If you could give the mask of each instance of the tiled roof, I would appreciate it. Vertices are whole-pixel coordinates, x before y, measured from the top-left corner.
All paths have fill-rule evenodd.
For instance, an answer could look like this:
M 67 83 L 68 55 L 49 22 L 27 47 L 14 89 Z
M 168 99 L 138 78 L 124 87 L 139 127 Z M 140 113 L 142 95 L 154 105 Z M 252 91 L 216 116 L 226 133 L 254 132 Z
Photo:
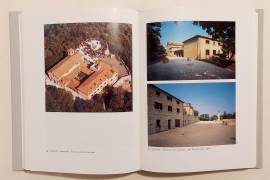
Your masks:
M 90 94 L 102 83 L 113 76 L 113 74 L 117 72 L 116 70 L 112 69 L 111 65 L 110 65 L 103 61 L 99 58 L 93 64 L 100 68 L 93 69 L 90 61 L 84 60 L 85 54 L 77 51 L 74 55 L 70 55 L 66 57 L 60 61 L 48 71 L 48 74 L 52 74 L 53 79 L 54 77 L 60 85 L 66 86 L 75 91 L 78 91 L 87 96 Z
M 87 95 L 91 94 L 101 83 L 107 79 L 111 78 L 112 76 L 115 72 L 109 65 L 101 61 L 100 64 L 101 67 L 100 70 L 94 73 L 87 79 L 77 88 L 78 90 L 79 91 L 84 94 Z
M 216 40 L 212 38 L 205 36 L 200 35 L 196 35 L 182 42 L 185 43 L 186 43 L 186 42 L 194 40 L 198 38 L 202 38 L 211 40 L 215 41 L 219 41 L 220 40 Z
M 77 65 L 75 64 L 79 64 L 82 63 L 82 58 L 81 60 L 82 54 L 78 53 L 75 54 L 71 56 L 68 56 L 63 59 L 50 69 L 48 72 L 52 73 L 55 77 L 59 79 L 73 67 Z
M 183 43 L 181 42 L 176 42 L 171 41 L 167 42 L 167 45 L 182 46 L 183 46 Z

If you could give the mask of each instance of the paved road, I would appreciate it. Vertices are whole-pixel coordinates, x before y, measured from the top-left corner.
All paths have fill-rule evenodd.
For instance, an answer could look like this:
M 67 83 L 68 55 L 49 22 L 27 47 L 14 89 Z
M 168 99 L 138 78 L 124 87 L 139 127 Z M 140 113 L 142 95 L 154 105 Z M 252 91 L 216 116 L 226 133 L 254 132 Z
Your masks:
M 190 80 L 211 79 L 233 79 L 235 78 L 235 74 L 232 70 L 220 67 L 206 62 L 195 60 L 178 59 L 176 60 L 162 61 L 148 66 L 147 71 L 148 69 L 148 80 L 152 81 L 153 80 Z
M 210 122 L 205 122 L 201 121 L 187 126 L 166 131 L 150 135 L 148 140 L 149 142 L 149 146 L 160 147 L 182 147 L 201 146 L 216 145 L 235 144 L 235 126 L 227 126 L 220 123 Z

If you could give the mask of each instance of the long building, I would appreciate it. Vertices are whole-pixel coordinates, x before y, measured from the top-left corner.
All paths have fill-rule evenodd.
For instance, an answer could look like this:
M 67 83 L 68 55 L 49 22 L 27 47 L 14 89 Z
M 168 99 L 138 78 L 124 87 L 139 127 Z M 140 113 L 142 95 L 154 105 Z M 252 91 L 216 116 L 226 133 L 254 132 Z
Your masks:
M 190 103 L 186 103 L 180 99 L 157 87 L 157 86 L 149 84 L 147 87 L 148 99 L 148 134 L 152 134 L 176 128 L 185 126 L 189 124 L 194 123 L 196 118 L 194 117 L 193 108 Z
M 203 59 L 211 59 L 211 58 L 223 53 L 222 50 L 222 43 L 219 41 L 213 39 L 213 38 L 200 35 L 196 35 L 192 37 L 182 42 L 183 43 L 168 42 L 166 48 L 167 56 L 172 57 L 177 57 L 177 56 L 189 58 L 198 60 Z

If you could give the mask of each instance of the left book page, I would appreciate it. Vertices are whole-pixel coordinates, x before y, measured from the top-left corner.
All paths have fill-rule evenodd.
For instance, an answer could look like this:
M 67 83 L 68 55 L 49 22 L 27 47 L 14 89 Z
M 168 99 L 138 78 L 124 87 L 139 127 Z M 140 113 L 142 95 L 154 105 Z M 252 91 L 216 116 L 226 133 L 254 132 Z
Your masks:
M 38 171 L 96 174 L 114 174 L 135 171 L 139 169 L 139 112 L 138 69 L 136 61 L 138 60 L 137 25 L 137 12 L 130 10 L 106 9 L 83 9 L 75 10 L 26 11 L 17 14 L 18 29 L 19 57 L 16 64 L 16 56 L 13 57 L 12 64 L 17 67 L 20 63 L 22 144 L 22 168 L 27 170 Z

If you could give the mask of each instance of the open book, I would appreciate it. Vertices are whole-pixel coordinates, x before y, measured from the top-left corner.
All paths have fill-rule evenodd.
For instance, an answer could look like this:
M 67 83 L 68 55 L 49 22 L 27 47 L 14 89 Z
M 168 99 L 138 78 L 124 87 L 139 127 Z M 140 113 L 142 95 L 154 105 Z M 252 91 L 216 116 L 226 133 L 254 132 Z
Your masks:
M 143 11 L 120 9 L 90 9 L 10 12 L 13 128 L 13 169 L 22 170 L 93 174 L 116 174 L 142 170 L 156 172 L 189 172 L 258 167 L 257 102 L 257 79 L 258 13 L 253 9 L 228 9 L 175 8 Z

